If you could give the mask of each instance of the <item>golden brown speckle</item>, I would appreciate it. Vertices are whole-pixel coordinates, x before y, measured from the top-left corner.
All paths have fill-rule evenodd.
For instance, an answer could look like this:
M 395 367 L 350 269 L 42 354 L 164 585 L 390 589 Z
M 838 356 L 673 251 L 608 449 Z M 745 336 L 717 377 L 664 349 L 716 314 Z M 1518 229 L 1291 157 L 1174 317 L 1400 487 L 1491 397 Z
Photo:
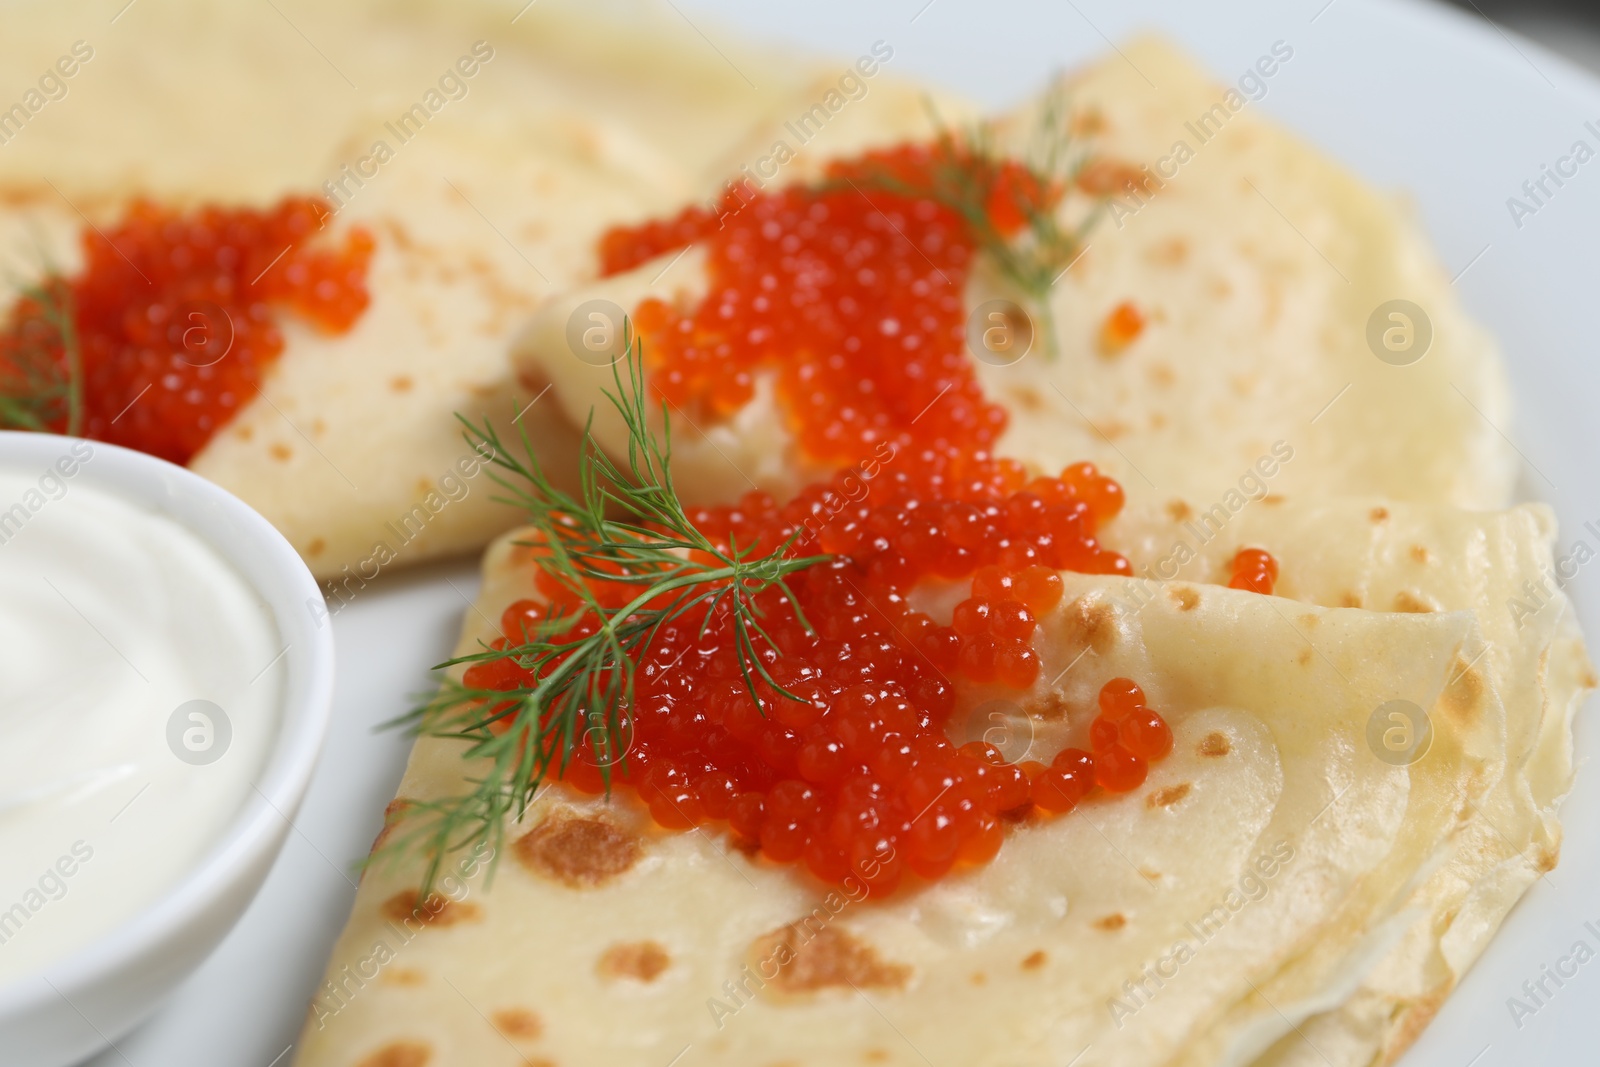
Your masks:
M 1161 788 L 1151 792 L 1147 798 L 1147 806 L 1151 808 L 1169 807 L 1179 802 L 1191 792 L 1192 787 L 1190 783 L 1181 783 L 1175 785 Z
M 446 927 L 465 922 L 474 922 L 480 920 L 483 914 L 476 904 L 454 901 L 437 894 L 431 894 L 422 899 L 416 890 L 402 890 L 387 900 L 382 907 L 383 915 L 395 922 L 402 923 L 412 919 L 426 926 L 433 925 Z
M 1097 929 L 1108 932 L 1112 932 L 1122 929 L 1127 923 L 1126 917 L 1120 913 L 1112 913 L 1094 920 L 1092 924 Z
M 874 948 L 834 925 L 814 929 L 803 923 L 792 923 L 757 938 L 750 947 L 755 960 L 779 960 L 779 974 L 769 982 L 769 987 L 781 993 L 796 994 L 838 987 L 874 988 L 892 990 L 904 988 L 911 975 L 911 968 L 902 964 L 884 961 Z
M 597 971 L 603 978 L 614 979 L 626 978 L 648 983 L 653 981 L 670 966 L 671 960 L 665 948 L 654 940 L 615 943 L 602 954 L 597 964 Z
M 426 1067 L 432 1060 L 432 1047 L 425 1042 L 409 1040 L 389 1043 L 360 1061 L 357 1067 Z
M 1412 560 L 1418 564 L 1426 564 L 1430 558 L 1430 552 L 1425 546 L 1418 544 L 1413 544 L 1409 550 L 1409 554 Z
M 1166 513 L 1173 522 L 1178 523 L 1192 518 L 1194 514 L 1193 510 L 1187 502 L 1179 499 L 1174 499 L 1167 502 L 1165 506 Z
M 543 1034 L 543 1024 L 541 1018 L 534 1012 L 520 1008 L 498 1009 L 490 1014 L 490 1020 L 495 1029 L 506 1036 L 522 1040 L 534 1040 Z
M 1200 594 L 1192 588 L 1187 586 L 1175 586 L 1168 589 L 1168 595 L 1178 606 L 1181 611 L 1187 612 L 1195 609 L 1200 604 Z
M 410 391 L 414 386 L 414 381 L 409 375 L 400 375 L 391 379 L 389 383 L 390 389 L 396 393 L 405 393 Z
M 1201 739 L 1197 748 L 1198 753 L 1204 757 L 1216 758 L 1228 755 L 1231 751 L 1231 746 L 1227 736 L 1219 732 L 1211 732 Z
M 1021 963 L 1021 969 L 1030 971 L 1042 968 L 1048 962 L 1048 955 L 1042 950 L 1035 950 L 1023 959 Z
M 642 856 L 643 850 L 640 840 L 607 818 L 582 815 L 563 809 L 554 813 L 513 844 L 513 855 L 530 871 L 553 879 L 573 888 L 592 888 L 613 880 L 634 866 Z
M 1424 597 L 1409 591 L 1403 590 L 1396 594 L 1394 601 L 1394 611 L 1402 613 L 1429 613 L 1438 609 Z
M 426 976 L 424 972 L 418 969 L 401 967 L 397 968 L 392 967 L 384 970 L 381 974 L 381 981 L 386 984 L 401 987 L 416 987 L 425 984 Z
M 1386 521 L 1390 516 L 1389 511 L 1385 508 L 1380 506 L 1372 509 L 1369 513 L 1369 517 L 1373 523 L 1380 523 Z
M 1089 647 L 1102 656 L 1114 649 L 1117 639 L 1117 631 L 1114 608 L 1110 604 L 1096 595 L 1090 594 L 1077 599 L 1065 609 L 1064 616 L 1068 636 L 1076 645 Z
M 285 462 L 292 458 L 292 450 L 287 446 L 281 443 L 273 443 L 269 448 L 269 455 L 275 460 L 281 462 Z
M 1358 594 L 1353 592 L 1344 592 L 1340 598 L 1340 606 L 1347 608 L 1361 608 L 1363 605 L 1362 597 Z

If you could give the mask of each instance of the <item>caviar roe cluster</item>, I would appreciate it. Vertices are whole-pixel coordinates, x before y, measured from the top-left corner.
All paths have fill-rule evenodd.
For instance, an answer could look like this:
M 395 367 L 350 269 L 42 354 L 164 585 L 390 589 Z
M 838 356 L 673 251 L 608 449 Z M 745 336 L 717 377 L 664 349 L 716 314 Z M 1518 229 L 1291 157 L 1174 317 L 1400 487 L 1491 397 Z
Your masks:
M 984 399 L 965 350 L 964 288 L 977 249 L 970 226 L 955 210 L 935 198 L 892 195 L 880 188 L 885 175 L 904 187 L 932 186 L 934 170 L 951 162 L 947 148 L 909 145 L 832 165 L 822 190 L 796 187 L 772 193 L 728 192 L 717 209 L 696 206 L 665 222 L 611 231 L 601 242 L 602 269 L 612 274 L 699 240 L 707 252 L 710 291 L 696 308 L 684 310 L 647 298 L 634 314 L 655 391 L 697 419 L 729 415 L 751 400 L 757 371 L 774 371 L 780 406 L 802 451 L 818 462 L 841 467 L 862 460 L 879 441 L 912 437 L 980 452 L 991 446 L 1007 423 L 1004 409 Z M 972 181 L 986 190 L 990 216 L 1004 233 L 1022 225 L 1020 202 L 1039 199 L 1038 186 L 1018 164 L 992 164 L 971 159 Z
M 781 408 L 803 450 L 840 471 L 783 503 L 754 491 L 734 505 L 691 511 L 690 520 L 718 546 L 780 546 L 799 531 L 794 551 L 831 558 L 788 579 L 810 633 L 775 588 L 757 597 L 770 640 L 756 639 L 756 654 L 784 694 L 760 682 L 756 698 L 745 685 L 728 620 L 689 618 L 662 630 L 638 663 L 623 762 L 603 769 L 583 744 L 559 775 L 579 790 L 599 794 L 610 778 L 632 784 L 662 826 L 678 829 L 726 819 L 737 844 L 777 862 L 800 862 L 825 881 L 861 880 L 876 894 L 891 892 L 907 872 L 929 879 L 994 857 L 1008 821 L 1071 810 L 1091 789 L 1132 790 L 1170 746 L 1170 734 L 1131 681 L 1119 680 L 1103 696 L 1119 731 L 1091 752 L 1068 750 L 1051 763 L 1009 763 L 987 742 L 953 745 L 946 733 L 960 679 L 1026 691 L 1040 676 L 1033 631 L 1064 594 L 1059 569 L 1125 575 L 1128 561 L 1098 544 L 1097 531 L 1122 508 L 1122 488 L 1086 463 L 1045 478 L 988 451 L 1007 421 L 1003 409 L 984 400 L 965 349 L 961 294 L 977 243 L 960 216 L 931 196 L 892 195 L 861 180 L 758 195 L 714 213 L 695 207 L 674 220 L 610 233 L 602 243 L 606 267 L 615 272 L 695 240 L 708 249 L 711 294 L 698 308 L 682 312 L 648 300 L 637 315 L 652 386 L 675 405 L 714 419 L 748 401 L 756 372 L 775 371 Z M 571 618 L 558 642 L 594 634 L 598 622 L 557 579 L 539 574 L 542 603 L 522 600 L 506 610 L 499 647 L 515 648 L 541 619 Z M 906 597 L 930 578 L 972 584 L 947 626 L 912 608 Z M 936 162 L 928 148 L 905 148 L 835 169 L 834 178 L 857 178 L 886 165 L 907 180 Z M 530 687 L 536 679 L 511 657 L 477 662 L 466 673 L 468 687 L 504 690 Z M 871 454 L 881 459 L 864 495 L 850 493 L 855 465 Z M 1037 194 L 1037 182 L 995 181 L 998 198 Z M 597 588 L 602 604 L 621 606 L 627 593 Z
M 369 304 L 365 278 L 374 243 L 364 231 L 352 229 L 338 247 L 319 247 L 312 242 L 329 208 L 315 198 L 287 198 L 268 211 L 207 207 L 181 212 L 141 201 L 133 203 L 120 224 L 100 230 L 90 226 L 83 234 L 84 268 L 67 282 L 82 361 L 85 436 L 130 447 L 184 464 L 255 394 L 265 368 L 282 352 L 284 341 L 275 319 L 279 310 L 291 310 L 329 333 L 347 331 Z M 38 308 L 14 308 L 8 333 L 18 336 Z

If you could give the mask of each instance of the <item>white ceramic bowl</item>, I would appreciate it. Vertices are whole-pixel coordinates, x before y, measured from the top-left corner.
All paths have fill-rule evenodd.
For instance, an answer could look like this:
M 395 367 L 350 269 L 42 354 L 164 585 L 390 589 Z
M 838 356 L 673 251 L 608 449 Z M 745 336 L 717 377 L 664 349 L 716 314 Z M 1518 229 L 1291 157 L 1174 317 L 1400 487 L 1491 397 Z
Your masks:
M 266 603 L 289 650 L 279 730 L 251 797 L 196 866 L 154 903 L 94 943 L 37 973 L 0 988 L 0 1067 L 67 1067 L 110 1045 L 141 1022 L 217 946 L 254 898 L 283 844 L 320 752 L 331 706 L 335 659 L 331 631 L 310 608 L 322 601 L 316 582 L 288 542 L 258 514 L 232 495 L 183 468 L 138 452 L 96 442 L 94 462 L 83 466 L 75 479 L 161 512 L 200 536 L 229 561 Z M 52 435 L 0 431 L 0 463 L 42 469 L 55 461 L 72 441 Z

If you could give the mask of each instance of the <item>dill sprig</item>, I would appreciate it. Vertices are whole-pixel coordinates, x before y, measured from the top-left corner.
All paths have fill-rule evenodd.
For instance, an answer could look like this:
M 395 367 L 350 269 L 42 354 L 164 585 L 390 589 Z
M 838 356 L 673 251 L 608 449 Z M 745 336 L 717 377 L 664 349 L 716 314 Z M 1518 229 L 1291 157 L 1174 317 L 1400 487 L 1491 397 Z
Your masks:
M 84 415 L 82 360 L 70 288 L 61 277 L 49 273 L 40 283 L 19 286 L 19 296 L 11 308 L 11 320 L 0 335 L 0 429 L 66 433 L 81 437 Z
M 1079 221 L 1068 223 L 1057 208 L 1091 157 L 1073 138 L 1065 92 L 1058 87 L 1046 94 L 1033 129 L 1015 152 L 1005 151 L 991 121 L 979 121 L 963 132 L 952 129 L 941 117 L 931 100 L 926 102 L 936 133 L 934 163 L 927 181 L 912 181 L 885 166 L 869 168 L 863 178 L 871 186 L 896 196 L 932 199 L 958 214 L 1001 275 L 1017 287 L 1031 303 L 1043 329 L 1047 354 L 1054 356 L 1056 348 L 1054 322 L 1049 296 L 1051 288 L 1084 251 L 1087 235 L 1103 213 L 1103 202 L 1094 203 Z M 1007 164 L 1024 167 L 1033 188 L 1010 185 Z M 1001 225 L 996 218 L 997 205 L 1021 215 L 1021 229 Z
M 464 794 L 408 802 L 393 833 L 375 856 L 423 851 L 427 859 L 422 892 L 432 887 L 447 854 L 487 842 L 499 849 L 508 816 L 522 816 L 547 778 L 564 770 L 586 744 L 609 787 L 611 767 L 626 759 L 638 661 L 664 627 L 687 622 L 704 634 L 714 623 L 730 628 L 745 685 L 752 695 L 800 699 L 774 681 L 758 651 L 775 646 L 763 624 L 762 594 L 774 589 L 808 633 L 811 628 L 786 579 L 830 556 L 789 557 L 798 534 L 779 545 L 718 546 L 692 524 L 672 480 L 670 419 L 663 402 L 660 438 L 649 428 L 643 360 L 629 324 L 625 324 L 627 383 L 613 366 L 614 392 L 603 393 L 625 421 L 628 437 L 625 468 L 600 448 L 593 434 L 593 411 L 585 428 L 575 497 L 551 482 L 522 429 L 520 457 L 507 448 L 488 419 L 478 426 L 460 415 L 468 442 L 492 457 L 491 477 L 508 495 L 495 498 L 524 510 L 533 535 L 528 541 L 542 568 L 577 601 L 576 609 L 540 620 L 499 650 L 492 647 L 439 664 L 438 670 L 509 660 L 531 675 L 530 685 L 506 690 L 474 687 L 448 676 L 433 697 L 400 721 L 421 735 L 463 741 L 462 757 L 481 772 Z M 572 641 L 567 631 L 586 619 L 593 631 Z M 619 584 L 633 595 L 617 606 Z

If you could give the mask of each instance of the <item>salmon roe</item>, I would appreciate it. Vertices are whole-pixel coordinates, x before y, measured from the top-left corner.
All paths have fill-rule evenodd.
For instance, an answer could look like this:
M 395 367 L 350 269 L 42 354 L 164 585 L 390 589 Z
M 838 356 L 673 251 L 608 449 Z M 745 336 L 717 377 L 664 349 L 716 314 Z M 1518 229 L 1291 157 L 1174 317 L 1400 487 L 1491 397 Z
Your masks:
M 1266 551 L 1258 548 L 1243 548 L 1238 551 L 1231 563 L 1232 575 L 1228 583 L 1229 587 L 1269 595 L 1273 593 L 1278 574 L 1278 564 L 1274 557 Z
M 332 246 L 314 240 L 329 210 L 323 200 L 289 197 L 267 210 L 207 207 L 181 212 L 143 201 L 134 202 L 121 222 L 105 229 L 87 228 L 82 237 L 85 262 L 82 272 L 65 281 L 82 358 L 85 436 L 140 450 L 184 464 L 256 394 L 264 370 L 284 349 L 276 315 L 288 309 L 329 333 L 347 331 L 369 304 L 365 278 L 373 247 L 371 236 L 357 227 Z M 24 301 L 13 308 L 5 335 L 0 338 L 0 356 L 26 336 L 37 337 L 38 306 Z M 62 361 L 60 338 L 53 339 Z
M 757 597 L 767 635 L 754 637 L 753 652 L 792 700 L 762 683 L 747 691 L 728 618 L 688 616 L 663 627 L 640 657 L 622 738 L 626 760 L 605 768 L 590 744 L 556 774 L 578 790 L 599 794 L 611 778 L 631 785 L 664 828 L 687 828 L 725 819 L 736 845 L 774 861 L 802 864 L 827 883 L 857 882 L 877 896 L 892 891 L 907 873 L 930 879 L 995 856 L 1009 821 L 1070 810 L 1092 790 L 1127 791 L 1170 746 L 1170 734 L 1131 681 L 1119 680 L 1116 742 L 1061 754 L 1052 764 L 1008 763 L 992 744 L 953 744 L 946 731 L 963 683 L 1026 691 L 1038 684 L 1041 664 L 1032 643 L 1039 619 L 1063 599 L 1062 570 L 1127 575 L 1127 559 L 1100 546 L 1096 532 L 1123 507 L 1122 488 L 1087 463 L 1042 478 L 988 450 L 1005 423 L 1004 411 L 983 398 L 964 347 L 961 292 L 977 241 L 961 218 L 931 197 L 891 195 L 864 182 L 759 194 L 718 214 L 694 207 L 673 220 L 610 232 L 601 245 L 606 268 L 617 272 L 694 240 L 709 254 L 710 296 L 684 312 L 649 300 L 637 312 L 652 386 L 673 403 L 716 418 L 749 400 L 757 372 L 775 372 L 780 403 L 803 449 L 840 469 L 785 503 L 753 491 L 732 505 L 691 510 L 690 521 L 720 547 L 779 546 L 799 532 L 793 553 L 829 557 L 788 579 L 810 633 L 775 588 Z M 555 577 L 538 574 L 540 596 L 507 608 L 497 649 L 517 646 L 532 624 L 555 615 L 558 644 L 595 634 L 598 621 Z M 971 591 L 944 625 L 907 602 L 913 587 L 930 580 L 969 583 Z M 503 691 L 531 688 L 538 680 L 511 657 L 477 662 L 465 674 L 468 687 Z M 932 148 L 903 148 L 833 168 L 836 179 L 888 165 L 914 182 L 935 159 Z M 990 201 L 1040 196 L 1037 181 L 994 181 Z M 604 607 L 623 606 L 638 588 L 614 583 L 594 590 Z M 1015 226 L 1021 209 L 990 224 Z
M 747 185 L 727 193 L 717 211 L 695 205 L 669 221 L 610 231 L 601 242 L 603 271 L 614 274 L 698 240 L 708 255 L 709 295 L 687 312 L 652 298 L 641 303 L 635 317 L 655 390 L 697 419 L 726 416 L 749 403 L 758 374 L 771 371 L 789 429 L 806 455 L 830 467 L 856 462 L 883 439 L 903 443 L 914 422 L 919 440 L 957 442 L 969 450 L 989 448 L 1006 426 L 1005 410 L 984 398 L 966 350 L 963 293 L 978 243 L 967 221 L 937 198 L 889 194 L 875 180 L 887 174 L 909 188 L 932 187 L 936 168 L 948 162 L 944 148 L 914 144 L 832 164 L 822 189 L 796 186 L 760 194 Z M 987 186 L 991 225 L 1004 234 L 1021 226 L 1023 208 L 1044 196 L 1036 179 L 1016 164 L 985 164 L 973 178 Z

